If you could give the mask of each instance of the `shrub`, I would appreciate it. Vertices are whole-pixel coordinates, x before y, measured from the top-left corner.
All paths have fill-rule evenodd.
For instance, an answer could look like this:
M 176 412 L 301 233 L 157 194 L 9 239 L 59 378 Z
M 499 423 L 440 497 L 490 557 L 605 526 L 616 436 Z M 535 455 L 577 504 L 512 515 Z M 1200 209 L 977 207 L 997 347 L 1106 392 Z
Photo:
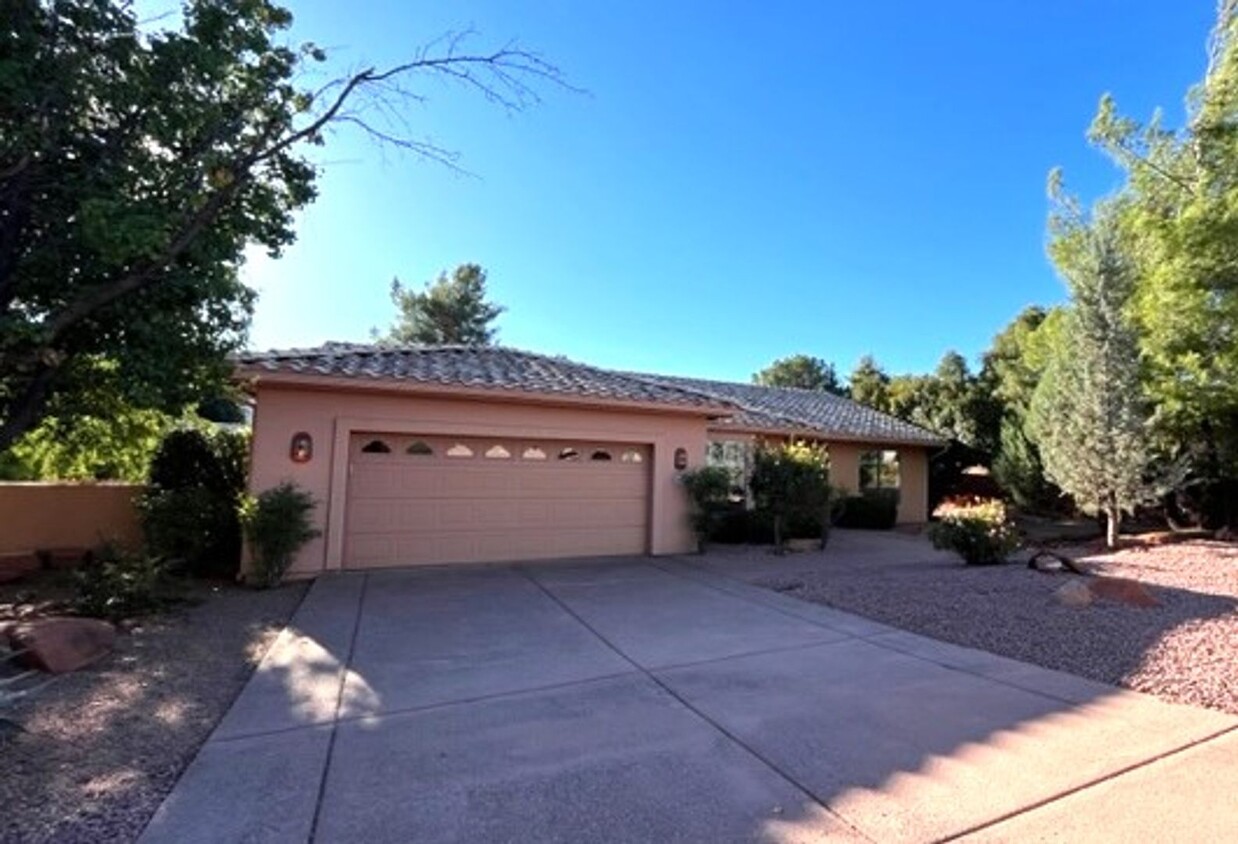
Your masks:
M 700 547 L 712 538 L 730 503 L 731 478 L 728 469 L 718 466 L 704 466 L 681 473 L 680 480 L 688 496 L 691 508 L 689 518 L 691 526 Z
M 116 621 L 159 610 L 179 599 L 178 591 L 169 575 L 168 565 L 161 558 L 140 554 L 128 554 L 106 551 L 99 554 L 94 564 L 72 572 L 77 592 L 72 605 L 79 614 Z
M 929 536 L 935 548 L 957 552 L 968 565 L 1000 564 L 1018 545 L 1018 535 L 1015 526 L 1008 516 L 1005 505 L 1001 500 L 991 499 L 983 501 L 938 508 L 939 521 L 929 527 Z
M 192 428 L 180 428 L 169 433 L 162 442 L 152 462 L 149 488 L 139 503 L 147 546 L 157 555 L 197 576 L 234 577 L 240 567 L 241 533 L 236 507 L 245 490 L 248 437 L 244 434 L 226 430 L 208 431 Z
M 316 505 L 311 495 L 290 482 L 286 481 L 263 492 L 256 498 L 245 498 L 240 509 L 240 518 L 253 554 L 252 580 L 257 586 L 270 587 L 278 584 L 298 550 L 308 541 L 320 535 L 319 531 L 313 527 L 310 516 Z
M 835 523 L 838 527 L 857 529 L 886 530 L 893 528 L 897 521 L 897 513 L 899 498 L 899 490 L 883 489 L 872 489 L 863 491 L 860 495 L 847 496 L 842 502 Z
M 767 513 L 772 521 L 775 545 L 780 546 L 787 537 L 827 537 L 830 524 L 830 508 L 833 492 L 828 482 L 828 460 L 823 448 L 802 443 L 760 447 L 755 452 L 750 486 L 758 510 Z

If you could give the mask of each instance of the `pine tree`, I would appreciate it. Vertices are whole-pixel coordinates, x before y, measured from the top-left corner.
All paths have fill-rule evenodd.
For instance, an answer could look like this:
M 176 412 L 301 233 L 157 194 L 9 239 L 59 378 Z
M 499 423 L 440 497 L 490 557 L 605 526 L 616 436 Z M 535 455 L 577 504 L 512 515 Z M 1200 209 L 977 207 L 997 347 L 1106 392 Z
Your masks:
M 422 291 L 408 290 L 397 279 L 392 282 L 391 297 L 400 312 L 397 321 L 386 338 L 387 342 L 403 344 L 436 344 L 491 345 L 497 332 L 491 325 L 506 309 L 487 300 L 485 269 L 475 264 L 463 264 L 456 268 L 449 277 L 444 271 L 433 284 L 427 284 Z
M 1072 294 L 1060 345 L 1034 395 L 1030 420 L 1048 477 L 1070 495 L 1085 512 L 1105 514 L 1108 523 L 1107 544 L 1115 547 L 1123 513 L 1154 498 L 1156 490 L 1148 480 L 1151 454 L 1147 431 L 1150 412 L 1140 381 L 1138 338 L 1124 314 L 1135 287 L 1134 265 L 1124 248 L 1114 210 L 1101 208 L 1090 223 L 1056 221 L 1059 226 L 1051 253 Z

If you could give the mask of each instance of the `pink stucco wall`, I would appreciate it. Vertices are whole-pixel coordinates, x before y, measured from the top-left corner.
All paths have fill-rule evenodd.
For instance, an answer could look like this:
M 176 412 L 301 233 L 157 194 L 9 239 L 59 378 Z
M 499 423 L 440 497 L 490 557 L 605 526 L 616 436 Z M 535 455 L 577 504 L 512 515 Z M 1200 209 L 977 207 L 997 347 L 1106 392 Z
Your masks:
M 112 483 L 33 482 L 0 483 L 0 553 L 21 553 L 64 548 L 93 548 L 107 542 L 126 547 L 135 547 L 141 543 L 141 530 L 134 500 L 145 489 L 141 485 Z
M 649 547 L 653 554 L 684 553 L 695 546 L 687 521 L 687 501 L 677 481 L 672 455 L 677 448 L 685 448 L 693 465 L 704 459 L 707 421 L 702 413 L 665 413 L 615 407 L 533 404 L 465 398 L 445 398 L 402 393 L 323 389 L 267 383 L 258 385 L 250 482 L 255 493 L 289 479 L 311 493 L 318 503 L 314 518 L 323 535 L 303 548 L 289 574 L 303 576 L 342 567 L 349 440 L 354 432 L 376 431 L 416 434 L 579 440 L 645 444 L 652 448 Z M 295 464 L 289 457 L 290 439 L 302 430 L 313 437 L 314 457 L 309 463 Z

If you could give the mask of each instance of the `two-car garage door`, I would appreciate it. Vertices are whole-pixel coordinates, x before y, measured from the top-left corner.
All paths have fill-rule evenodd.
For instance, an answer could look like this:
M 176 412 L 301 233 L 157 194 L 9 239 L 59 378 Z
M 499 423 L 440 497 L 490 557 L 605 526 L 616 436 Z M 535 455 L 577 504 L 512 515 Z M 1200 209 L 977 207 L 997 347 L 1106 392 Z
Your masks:
M 516 560 L 646 553 L 648 545 L 650 449 L 646 446 L 603 442 L 356 434 L 350 444 L 344 552 L 344 566 L 362 568 L 422 564 Z

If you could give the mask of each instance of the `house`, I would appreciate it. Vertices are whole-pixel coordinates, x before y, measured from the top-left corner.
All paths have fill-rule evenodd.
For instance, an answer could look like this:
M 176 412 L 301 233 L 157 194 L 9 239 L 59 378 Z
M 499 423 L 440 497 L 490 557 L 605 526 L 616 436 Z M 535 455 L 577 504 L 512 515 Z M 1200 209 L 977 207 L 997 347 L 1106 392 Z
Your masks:
M 681 471 L 711 459 L 736 461 L 755 440 L 801 438 L 827 443 L 832 483 L 850 490 L 889 485 L 900 489 L 899 522 L 927 521 L 927 456 L 944 443 L 931 433 L 841 397 L 818 392 L 607 370 L 563 359 L 499 347 L 430 346 L 388 347 L 331 343 L 318 348 L 241 354 L 236 375 L 256 399 L 250 484 L 255 493 L 289 479 L 314 495 L 321 536 L 303 549 L 290 571 L 294 576 L 347 568 L 592 556 L 683 553 L 693 548 L 685 496 L 675 480 Z

